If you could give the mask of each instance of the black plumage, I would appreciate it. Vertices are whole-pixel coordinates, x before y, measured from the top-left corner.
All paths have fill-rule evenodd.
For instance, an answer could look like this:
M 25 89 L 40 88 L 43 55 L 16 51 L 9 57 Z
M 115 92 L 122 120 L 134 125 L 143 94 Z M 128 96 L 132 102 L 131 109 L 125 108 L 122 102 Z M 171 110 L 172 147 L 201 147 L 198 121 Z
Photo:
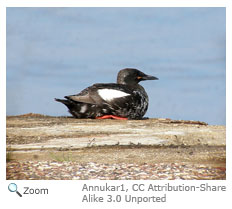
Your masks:
M 141 119 L 145 114 L 147 110 L 148 106 L 148 96 L 146 92 L 139 82 L 145 80 L 157 80 L 158 78 L 144 74 L 144 73 L 136 69 L 131 68 L 127 68 L 119 71 L 117 78 L 117 83 L 107 83 L 109 84 L 99 83 L 95 84 L 85 89 L 78 94 L 75 95 L 65 96 L 66 99 L 55 99 L 55 100 L 64 104 L 68 107 L 70 113 L 76 118 L 99 118 L 136 119 Z

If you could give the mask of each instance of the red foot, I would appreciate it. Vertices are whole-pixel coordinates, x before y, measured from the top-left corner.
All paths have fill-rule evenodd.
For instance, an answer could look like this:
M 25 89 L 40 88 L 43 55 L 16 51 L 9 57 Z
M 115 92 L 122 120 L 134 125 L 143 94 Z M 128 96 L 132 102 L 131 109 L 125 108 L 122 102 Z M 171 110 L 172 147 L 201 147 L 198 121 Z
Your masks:
M 98 119 L 111 119 L 124 120 L 128 120 L 128 118 L 121 117 L 112 115 L 103 115 L 105 116 L 97 117 L 95 118 Z

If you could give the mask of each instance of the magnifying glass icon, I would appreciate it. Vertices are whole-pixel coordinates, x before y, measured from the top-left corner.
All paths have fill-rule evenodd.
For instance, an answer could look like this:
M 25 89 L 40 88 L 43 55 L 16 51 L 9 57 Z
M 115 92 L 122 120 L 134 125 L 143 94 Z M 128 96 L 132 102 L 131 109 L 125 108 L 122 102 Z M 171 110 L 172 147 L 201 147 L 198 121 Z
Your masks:
M 8 190 L 11 192 L 15 192 L 21 197 L 22 197 L 21 192 L 20 194 L 17 190 L 17 185 L 14 183 L 10 183 L 8 186 Z

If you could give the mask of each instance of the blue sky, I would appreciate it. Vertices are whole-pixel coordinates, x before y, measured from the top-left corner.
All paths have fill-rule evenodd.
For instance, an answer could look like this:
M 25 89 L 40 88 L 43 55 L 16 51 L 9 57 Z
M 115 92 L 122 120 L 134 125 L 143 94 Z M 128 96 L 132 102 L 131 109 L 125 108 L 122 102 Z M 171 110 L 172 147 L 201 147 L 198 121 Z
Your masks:
M 145 88 L 149 96 L 150 102 L 146 116 L 190 120 L 199 120 L 214 124 L 225 124 L 225 61 L 226 37 L 225 8 L 186 8 L 181 8 L 7 8 L 7 115 L 13 115 L 31 112 L 52 115 L 69 115 L 66 108 L 52 99 L 56 97 L 61 98 L 66 95 L 74 94 L 95 83 L 106 83 L 115 82 L 118 70 L 129 67 L 137 68 L 146 73 L 158 77 L 160 81 L 149 81 L 141 83 Z

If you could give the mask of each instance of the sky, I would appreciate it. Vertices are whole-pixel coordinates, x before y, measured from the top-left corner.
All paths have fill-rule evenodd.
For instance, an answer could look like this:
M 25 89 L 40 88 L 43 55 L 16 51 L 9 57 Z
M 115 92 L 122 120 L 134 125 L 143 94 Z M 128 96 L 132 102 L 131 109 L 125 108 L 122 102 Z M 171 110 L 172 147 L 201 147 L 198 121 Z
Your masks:
M 61 98 L 65 96 L 74 94 L 95 83 L 109 83 L 116 82 L 117 73 L 121 69 L 129 67 L 136 68 L 148 74 L 158 77 L 159 81 L 145 81 L 141 83 L 148 93 L 150 102 L 146 117 L 155 118 L 165 118 L 202 121 L 215 125 L 225 125 L 226 113 L 226 63 L 226 9 L 222 7 L 202 7 L 193 8 L 189 7 L 159 8 L 38 8 L 19 8 L 7 7 L 7 99 L 7 115 L 18 115 L 32 112 L 42 114 L 58 116 L 69 115 L 65 106 L 54 101 L 54 98 Z

